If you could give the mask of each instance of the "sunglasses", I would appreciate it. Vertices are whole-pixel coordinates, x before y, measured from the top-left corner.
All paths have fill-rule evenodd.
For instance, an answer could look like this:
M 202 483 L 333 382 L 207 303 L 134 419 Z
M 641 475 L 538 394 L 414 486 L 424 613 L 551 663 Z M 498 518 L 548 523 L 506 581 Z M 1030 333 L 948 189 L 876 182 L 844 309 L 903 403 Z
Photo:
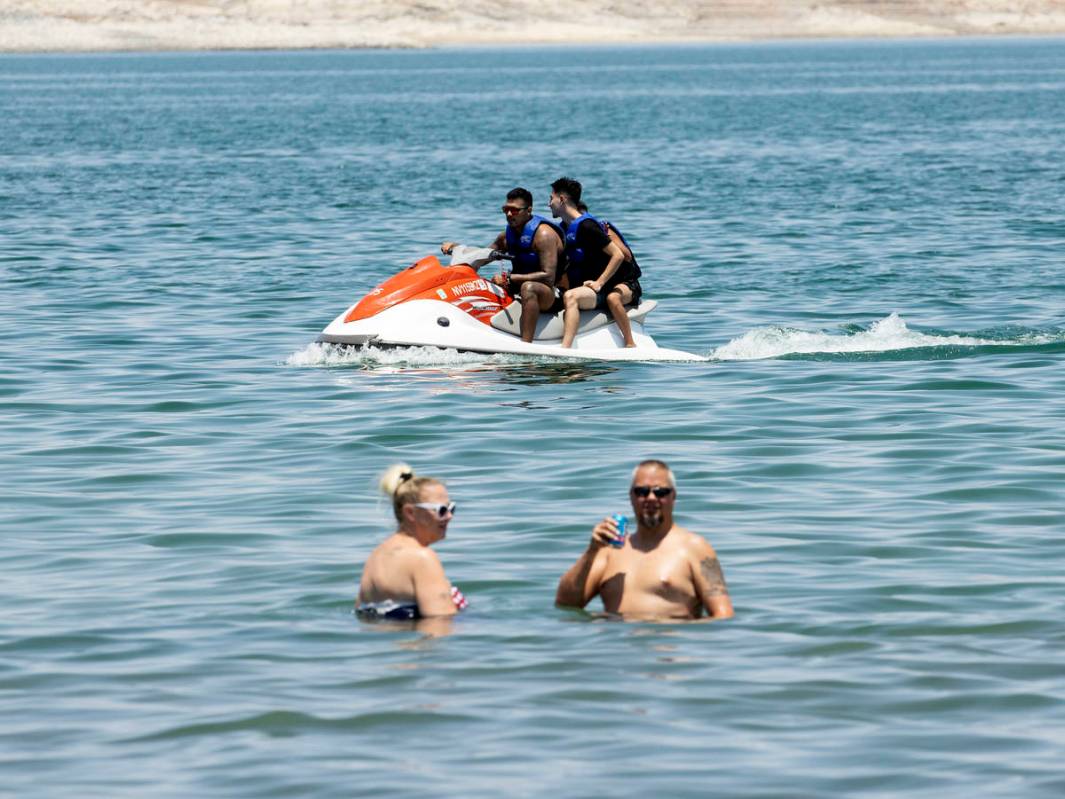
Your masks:
M 453 516 L 456 508 L 456 502 L 450 502 L 446 504 L 428 503 L 413 503 L 415 507 L 433 511 L 438 518 L 443 519 L 449 514 Z
M 662 487 L 638 486 L 634 485 L 631 489 L 634 495 L 640 498 L 647 498 L 652 492 L 656 498 L 661 499 L 668 497 L 673 493 L 674 489 L 671 487 Z
M 524 212 L 530 209 L 524 206 L 520 207 L 510 206 L 505 205 L 500 208 L 504 214 L 508 216 L 516 215 L 523 212 Z

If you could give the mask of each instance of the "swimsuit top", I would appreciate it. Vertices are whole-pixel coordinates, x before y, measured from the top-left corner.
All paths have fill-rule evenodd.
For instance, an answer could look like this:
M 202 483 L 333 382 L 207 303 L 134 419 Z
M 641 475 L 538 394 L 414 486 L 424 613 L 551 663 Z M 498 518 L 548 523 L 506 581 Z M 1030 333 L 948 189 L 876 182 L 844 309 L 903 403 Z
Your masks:
M 390 598 L 379 602 L 363 603 L 356 608 L 357 615 L 375 619 L 404 620 L 413 620 L 421 618 L 418 608 L 417 603 L 398 603 Z
M 392 599 L 388 599 L 377 602 L 364 603 L 357 606 L 356 611 L 357 615 L 375 619 L 404 620 L 415 620 L 421 618 L 417 603 L 399 603 Z M 455 586 L 451 586 L 450 592 L 451 598 L 457 609 L 461 611 L 468 607 L 468 602 L 460 590 Z

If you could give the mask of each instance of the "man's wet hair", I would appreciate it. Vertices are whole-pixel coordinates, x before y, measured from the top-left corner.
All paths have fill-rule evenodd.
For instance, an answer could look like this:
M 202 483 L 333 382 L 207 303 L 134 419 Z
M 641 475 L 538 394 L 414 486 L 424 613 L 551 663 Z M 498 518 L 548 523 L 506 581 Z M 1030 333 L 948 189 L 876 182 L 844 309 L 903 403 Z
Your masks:
M 676 490 L 676 479 L 670 467 L 663 461 L 656 459 L 647 459 L 639 463 L 633 470 L 632 476 L 630 483 L 635 481 L 636 474 L 642 467 L 653 466 L 658 467 L 666 472 L 670 486 Z
M 574 204 L 579 204 L 581 199 L 582 189 L 580 182 L 568 177 L 561 177 L 555 181 L 551 185 L 552 190 L 557 194 L 566 194 Z
M 533 197 L 530 191 L 522 187 L 516 187 L 507 193 L 506 198 L 508 200 L 520 200 L 524 202 L 527 207 L 531 208 L 533 205 Z

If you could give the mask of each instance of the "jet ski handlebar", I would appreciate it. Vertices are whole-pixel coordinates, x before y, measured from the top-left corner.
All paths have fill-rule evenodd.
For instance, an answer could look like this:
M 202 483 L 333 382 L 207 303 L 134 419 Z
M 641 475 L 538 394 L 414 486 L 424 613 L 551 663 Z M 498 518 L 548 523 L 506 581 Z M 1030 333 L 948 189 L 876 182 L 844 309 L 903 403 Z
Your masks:
M 455 245 L 451 251 L 451 260 L 450 265 L 467 265 L 477 270 L 493 260 L 513 260 L 513 256 L 507 253 L 489 248 L 478 248 L 461 245 Z

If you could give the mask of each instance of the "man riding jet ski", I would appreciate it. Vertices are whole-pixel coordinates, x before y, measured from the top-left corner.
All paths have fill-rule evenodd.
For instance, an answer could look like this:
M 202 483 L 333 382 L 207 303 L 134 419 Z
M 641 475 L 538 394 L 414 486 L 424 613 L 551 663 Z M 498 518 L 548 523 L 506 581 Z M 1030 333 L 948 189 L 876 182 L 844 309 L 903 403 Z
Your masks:
M 509 192 L 501 209 L 507 218 L 507 227 L 496 237 L 491 249 L 507 252 L 513 262 L 513 271 L 500 273 L 492 278 L 493 283 L 503 288 L 513 297 L 520 300 L 522 306 L 521 339 L 526 342 L 532 342 L 540 312 L 562 310 L 561 293 L 555 281 L 562 278 L 565 265 L 565 234 L 557 224 L 533 213 L 533 196 L 526 188 L 518 187 Z M 456 243 L 444 242 L 440 249 L 445 254 L 451 254 Z

